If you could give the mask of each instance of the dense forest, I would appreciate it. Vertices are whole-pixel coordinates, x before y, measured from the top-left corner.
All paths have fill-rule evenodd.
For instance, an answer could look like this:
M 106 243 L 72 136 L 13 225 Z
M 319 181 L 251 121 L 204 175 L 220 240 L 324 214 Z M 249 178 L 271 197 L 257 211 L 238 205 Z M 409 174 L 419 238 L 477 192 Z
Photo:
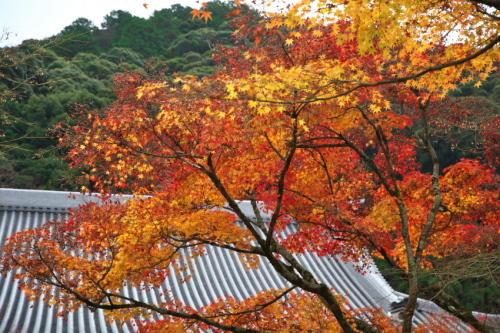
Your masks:
M 155 12 L 147 19 L 134 16 L 124 11 L 113 11 L 104 17 L 101 29 L 85 18 L 79 18 L 56 35 L 44 41 L 31 40 L 25 41 L 20 46 L 0 49 L 0 90 L 4 92 L 1 108 L 3 125 L 0 131 L 2 147 L 0 159 L 0 186 L 5 187 L 39 189 L 51 189 L 74 188 L 72 184 L 67 182 L 69 172 L 60 152 L 53 148 L 57 141 L 51 131 L 53 127 L 66 119 L 69 113 L 84 105 L 90 108 L 104 108 L 116 99 L 112 81 L 116 75 L 128 71 L 135 71 L 143 75 L 155 75 L 162 73 L 167 76 L 175 72 L 200 76 L 210 75 L 214 68 L 214 62 L 211 56 L 216 45 L 231 45 L 232 24 L 226 17 L 235 7 L 230 3 L 215 1 L 207 4 L 207 9 L 214 13 L 210 21 L 192 19 L 190 12 L 194 9 L 177 4 Z

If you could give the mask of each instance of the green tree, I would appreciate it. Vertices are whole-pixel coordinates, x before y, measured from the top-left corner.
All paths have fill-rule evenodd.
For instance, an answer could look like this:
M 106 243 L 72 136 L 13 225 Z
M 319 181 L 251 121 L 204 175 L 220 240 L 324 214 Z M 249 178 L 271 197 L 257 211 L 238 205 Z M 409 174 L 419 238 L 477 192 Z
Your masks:
M 137 17 L 133 17 L 123 26 L 122 34 L 119 39 L 114 41 L 112 45 L 119 47 L 124 47 L 129 48 L 137 52 L 141 52 L 144 56 L 149 57 L 155 56 L 163 54 L 166 48 L 166 41 L 161 39 L 156 30 L 156 26 L 149 20 Z
M 136 52 L 129 48 L 113 47 L 106 53 L 100 54 L 100 58 L 110 61 L 118 65 L 125 62 L 140 67 L 145 67 L 145 62 L 143 61 L 143 57 L 140 53 Z
M 65 27 L 57 36 L 65 42 L 60 43 L 55 50 L 58 55 L 68 59 L 70 59 L 80 52 L 99 54 L 99 48 L 96 41 L 93 37 L 94 33 L 97 31 L 97 27 L 89 20 L 85 18 L 78 18 L 70 25 Z
M 215 30 L 208 28 L 200 28 L 202 29 L 192 30 L 187 33 L 179 35 L 177 39 L 172 43 L 166 51 L 167 58 L 173 58 L 182 56 L 189 52 L 203 53 L 209 50 L 216 44 L 217 40 L 217 33 Z
M 118 10 L 112 12 L 104 17 L 104 22 L 101 24 L 102 30 L 98 30 L 95 34 L 95 37 L 99 46 L 100 46 L 102 50 L 109 50 L 113 45 L 113 43 L 121 37 L 123 28 L 126 24 L 133 16 L 127 11 Z
M 79 53 L 72 61 L 71 63 L 79 67 L 88 77 L 100 80 L 108 78 L 116 71 L 116 64 L 105 59 L 100 58 L 96 55 L 87 53 Z

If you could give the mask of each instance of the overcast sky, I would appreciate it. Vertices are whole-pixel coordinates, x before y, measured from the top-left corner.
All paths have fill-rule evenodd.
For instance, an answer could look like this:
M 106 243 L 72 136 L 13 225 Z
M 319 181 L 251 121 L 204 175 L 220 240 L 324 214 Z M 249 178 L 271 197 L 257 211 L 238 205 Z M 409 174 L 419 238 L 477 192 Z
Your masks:
M 41 39 L 55 35 L 79 17 L 84 17 L 92 21 L 95 25 L 99 27 L 103 20 L 104 16 L 114 10 L 122 10 L 127 11 L 136 16 L 147 18 L 156 10 L 169 7 L 174 4 L 179 3 L 183 5 L 198 8 L 199 6 L 196 0 L 0 0 L 0 31 L 6 31 L 10 32 L 9 39 L 0 41 L 0 47 L 16 45 L 27 39 Z M 148 2 L 149 8 L 147 9 L 142 5 Z

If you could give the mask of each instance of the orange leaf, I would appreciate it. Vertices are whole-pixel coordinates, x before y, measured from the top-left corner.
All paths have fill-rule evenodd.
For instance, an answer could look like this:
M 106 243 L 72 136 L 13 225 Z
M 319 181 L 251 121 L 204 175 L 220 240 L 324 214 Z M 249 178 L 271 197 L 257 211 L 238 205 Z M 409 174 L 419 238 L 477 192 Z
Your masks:
M 226 15 L 226 19 L 227 17 L 228 19 L 234 17 L 232 16 L 236 16 L 241 15 L 241 11 L 242 10 L 239 9 L 235 10 Z
M 202 14 L 202 11 L 198 10 L 199 9 L 194 9 L 189 13 L 191 14 L 193 19 L 196 18 L 200 18 Z
M 212 12 L 206 11 L 202 11 L 201 18 L 204 18 L 207 23 L 209 19 L 212 19 Z
M 212 19 L 212 12 L 208 11 L 203 11 L 196 9 L 193 10 L 189 13 L 192 14 L 193 18 L 205 19 L 206 23 L 209 19 Z

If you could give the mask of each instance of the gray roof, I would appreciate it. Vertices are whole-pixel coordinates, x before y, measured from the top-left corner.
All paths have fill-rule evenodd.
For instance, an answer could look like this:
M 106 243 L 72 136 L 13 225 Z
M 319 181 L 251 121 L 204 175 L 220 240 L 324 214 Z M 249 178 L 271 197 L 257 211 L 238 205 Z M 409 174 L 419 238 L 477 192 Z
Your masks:
M 182 283 L 174 274 L 167 279 L 160 290 L 144 292 L 134 289 L 127 289 L 123 292 L 148 302 L 161 302 L 169 290 L 178 299 L 195 308 L 199 308 L 225 295 L 230 295 L 237 299 L 242 300 L 262 290 L 273 288 L 283 288 L 290 285 L 277 275 L 267 263 L 261 262 L 259 270 L 246 270 L 235 252 L 213 247 L 207 249 L 207 255 L 198 257 L 196 267 L 197 272 L 188 282 Z M 12 280 L 12 274 L 8 276 L 0 276 L 0 332 L 83 332 L 134 332 L 134 326 L 127 324 L 122 326 L 107 323 L 101 311 L 92 312 L 84 306 L 63 320 L 55 316 L 56 311 L 42 302 L 34 304 L 27 301 L 24 295 Z M 307 253 L 296 257 L 320 279 L 340 293 L 346 294 L 352 306 L 357 308 L 368 307 L 382 307 L 388 314 L 391 310 L 391 303 L 403 301 L 405 295 L 394 291 L 379 273 L 376 267 L 372 266 L 368 274 L 360 274 L 352 263 L 344 262 L 334 257 L 319 257 L 315 254 Z M 27 190 L 0 189 L 0 247 L 4 246 L 5 238 L 18 231 L 37 227 L 50 220 L 63 218 L 68 215 L 67 209 L 89 201 L 99 201 L 96 197 L 66 192 Z M 422 311 L 417 312 L 415 321 L 424 322 L 429 313 L 442 311 L 434 303 L 422 301 Z M 241 202 L 241 206 L 249 218 L 254 215 L 248 202 Z M 117 200 L 123 200 L 131 198 L 126 196 Z

